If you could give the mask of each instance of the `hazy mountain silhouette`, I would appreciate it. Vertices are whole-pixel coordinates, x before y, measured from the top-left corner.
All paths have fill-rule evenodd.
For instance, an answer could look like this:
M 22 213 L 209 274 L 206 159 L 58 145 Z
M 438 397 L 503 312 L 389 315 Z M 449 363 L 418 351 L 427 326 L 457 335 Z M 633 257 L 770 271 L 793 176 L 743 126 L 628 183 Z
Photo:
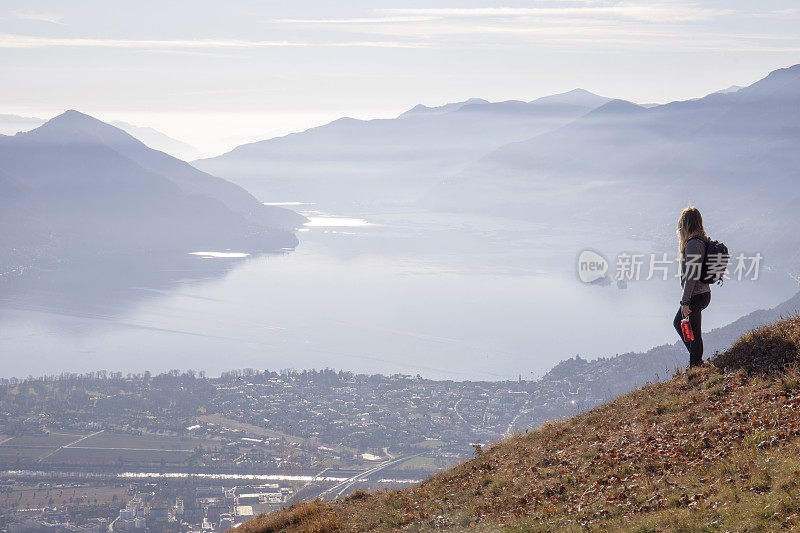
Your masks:
M 451 103 L 436 107 L 430 107 L 420 104 L 400 115 L 399 118 L 423 114 L 437 114 L 450 113 L 458 111 L 466 111 L 495 112 L 501 111 L 534 112 L 543 110 L 533 106 L 547 106 L 554 111 L 562 110 L 557 104 L 592 109 L 600 106 L 612 100 L 611 98 L 599 96 L 583 89 L 578 88 L 567 92 L 543 97 L 527 102 L 513 100 L 498 102 L 491 102 L 478 98 L 472 98 L 462 102 Z
M 716 91 L 717 94 L 724 94 L 736 92 L 743 88 L 742 86 L 736 85 L 732 85 L 727 88 Z
M 543 376 L 542 382 L 556 382 L 571 381 L 573 388 L 594 388 L 602 392 L 601 396 L 606 400 L 628 392 L 650 381 L 668 379 L 676 369 L 684 369 L 689 360 L 686 349 L 682 342 L 678 341 L 674 343 L 658 346 L 644 352 L 628 352 L 609 357 L 603 357 L 588 361 L 578 356 L 561 362 Z M 703 333 L 705 359 L 713 359 L 715 354 L 728 350 L 735 341 L 747 332 L 796 314 L 800 311 L 800 292 L 773 308 L 756 310 L 724 326 Z
M 457 172 L 479 156 L 512 141 L 521 140 L 562 126 L 587 113 L 607 99 L 580 90 L 530 102 L 512 101 L 491 103 L 484 100 L 474 99 L 433 108 L 419 105 L 394 119 L 368 120 L 340 119 L 326 125 L 298 133 L 241 146 L 219 157 L 195 161 L 194 166 L 239 183 L 262 199 L 271 198 L 284 201 L 300 200 L 355 204 L 413 201 L 429 187 L 444 177 Z
M 120 121 L 116 121 L 111 124 L 127 132 L 150 148 L 165 152 L 180 159 L 189 160 L 198 157 L 199 153 L 198 149 L 184 142 L 174 139 L 151 127 L 142 127 Z M 40 126 L 48 121 L 44 119 L 7 114 L 0 114 L 0 135 L 13 135 L 19 132 L 25 132 Z
M 297 242 L 292 230 L 304 221 L 303 217 L 285 209 L 264 206 L 240 187 L 199 171 L 186 163 L 147 147 L 122 130 L 75 111 L 67 111 L 36 129 L 10 137 L 0 136 L 0 221 L 4 228 L 0 240 L 0 273 L 21 266 L 52 264 L 132 251 L 143 254 L 186 253 L 198 250 L 235 248 L 250 251 L 270 251 L 295 246 Z
M 401 114 L 398 118 L 400 118 L 417 115 L 430 114 L 438 114 L 447 113 L 459 110 L 466 105 L 475 105 L 486 104 L 490 103 L 486 100 L 478 98 L 471 98 L 462 102 L 450 103 L 440 106 L 431 107 L 420 104 L 417 105 L 413 108 Z
M 173 138 L 151 127 L 146 127 L 134 125 L 123 121 L 113 121 L 112 125 L 125 131 L 149 147 L 166 153 L 184 161 L 195 159 L 200 155 L 200 151 L 192 145 Z
M 24 131 L 28 131 L 43 124 L 46 121 L 40 118 L 20 116 L 11 114 L 0 114 L 0 134 L 5 135 L 12 135 L 18 132 Z
M 561 104 L 577 105 L 586 107 L 595 108 L 610 102 L 612 98 L 600 96 L 580 88 L 563 93 L 542 97 L 530 102 L 539 105 L 556 103 Z
M 676 212 L 688 203 L 698 203 L 710 222 L 725 220 L 727 225 L 712 227 L 739 239 L 737 250 L 771 250 L 797 260 L 798 237 L 792 228 L 799 221 L 796 200 L 800 195 L 800 149 L 800 65 L 775 71 L 761 81 L 734 92 L 715 93 L 696 100 L 676 102 L 650 108 L 618 100 L 611 101 L 559 129 L 501 147 L 441 183 L 423 201 L 428 206 L 439 209 L 487 213 L 568 224 L 579 221 L 621 230 L 620 234 L 630 233 L 629 228 L 636 228 L 639 236 L 655 228 L 672 228 Z M 658 214 L 650 208 L 659 205 Z

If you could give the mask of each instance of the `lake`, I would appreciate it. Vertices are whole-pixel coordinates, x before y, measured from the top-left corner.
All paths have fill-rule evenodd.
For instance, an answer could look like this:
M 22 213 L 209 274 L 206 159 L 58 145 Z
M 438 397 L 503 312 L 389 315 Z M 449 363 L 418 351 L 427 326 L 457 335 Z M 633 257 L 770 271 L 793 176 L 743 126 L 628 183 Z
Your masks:
M 3 377 L 101 370 L 132 372 L 196 369 L 215 375 L 230 369 L 334 368 L 367 373 L 399 373 L 460 380 L 529 379 L 539 377 L 560 360 L 579 354 L 587 359 L 646 349 L 677 339 L 670 323 L 681 293 L 676 279 L 629 282 L 626 288 L 583 284 L 576 275 L 576 258 L 583 248 L 598 249 L 610 259 L 620 250 L 650 251 L 654 243 L 626 238 L 609 238 L 607 231 L 587 227 L 566 236 L 559 228 L 493 217 L 439 213 L 400 207 L 379 212 L 331 213 L 310 202 L 291 202 L 291 207 L 308 215 L 310 223 L 298 233 L 300 244 L 295 251 L 279 254 L 250 255 L 243 250 L 194 250 L 167 262 L 131 256 L 110 264 L 88 264 L 63 272 L 42 272 L 16 286 L 5 284 L 0 300 L 0 349 Z M 777 272 L 765 272 L 758 281 L 731 281 L 714 291 L 712 306 L 704 316 L 705 329 L 723 325 L 755 309 L 774 306 L 796 292 L 796 282 Z

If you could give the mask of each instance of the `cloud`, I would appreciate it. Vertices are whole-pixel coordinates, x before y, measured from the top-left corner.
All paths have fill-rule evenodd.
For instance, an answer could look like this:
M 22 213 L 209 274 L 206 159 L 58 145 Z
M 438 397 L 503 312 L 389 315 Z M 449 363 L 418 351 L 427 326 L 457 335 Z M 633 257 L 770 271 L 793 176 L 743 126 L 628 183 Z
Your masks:
M 403 45 L 407 47 L 489 46 L 499 47 L 528 46 L 532 44 L 614 46 L 672 47 L 676 49 L 724 49 L 727 45 L 733 50 L 785 51 L 794 49 L 799 40 L 794 38 L 773 42 L 764 35 L 735 35 L 712 32 L 709 23 L 717 23 L 720 17 L 749 17 L 751 13 L 739 10 L 710 8 L 695 2 L 678 0 L 671 2 L 656 0 L 633 2 L 605 0 L 564 0 L 534 7 L 429 7 L 374 9 L 373 16 L 356 18 L 276 19 L 272 23 L 289 25 L 332 28 L 351 35 L 372 35 L 386 39 L 426 44 Z M 790 16 L 784 11 L 761 12 L 762 16 Z
M 179 49 L 157 48 L 153 49 L 149 48 L 143 48 L 139 51 L 143 53 L 149 53 L 173 55 L 193 56 L 200 57 L 229 58 L 237 57 L 234 55 L 236 54 L 187 49 Z
M 338 47 L 365 47 L 388 48 L 405 48 L 409 49 L 430 48 L 432 45 L 428 43 L 418 42 L 397 42 L 375 41 L 355 41 L 353 42 L 337 42 L 329 43 L 325 46 Z
M 647 22 L 681 22 L 707 20 L 734 12 L 729 10 L 703 8 L 694 4 L 674 2 L 650 4 L 617 3 L 608 5 L 510 8 L 506 7 L 478 8 L 411 8 L 383 9 L 378 11 L 390 15 L 413 16 L 506 18 L 529 17 L 543 18 L 586 17 L 609 19 L 623 19 Z
M 244 49 L 278 47 L 303 47 L 310 46 L 404 48 L 415 48 L 426 47 L 424 43 L 380 41 L 332 42 L 313 43 L 298 41 L 260 41 L 229 39 L 167 40 L 162 40 L 67 38 L 44 37 L 13 34 L 0 34 L 0 48 L 53 48 L 64 47 L 142 49 L 153 50 L 184 50 L 207 49 Z
M 601 6 L 594 2 L 589 5 L 576 6 L 572 4 L 567 6 L 513 8 L 507 7 L 463 8 L 395 8 L 374 10 L 382 16 L 354 18 L 290 19 L 275 19 L 268 22 L 275 24 L 329 26 L 354 26 L 374 24 L 397 24 L 427 22 L 445 19 L 481 18 L 497 20 L 510 19 L 534 19 L 541 22 L 551 19 L 585 18 L 611 20 L 628 20 L 644 22 L 681 22 L 707 20 L 734 12 L 730 10 L 703 8 L 691 3 L 654 3 L 650 4 L 616 3 Z
M 715 34 L 704 21 L 716 22 L 716 17 L 732 14 L 748 16 L 745 12 L 708 8 L 696 3 L 679 0 L 669 3 L 662 0 L 632 2 L 605 0 L 561 0 L 539 7 L 496 7 L 450 8 L 432 7 L 373 9 L 370 15 L 345 18 L 285 18 L 266 21 L 270 24 L 307 28 L 284 40 L 213 39 L 139 39 L 60 37 L 0 34 L 0 48 L 54 48 L 65 47 L 139 49 L 145 52 L 212 56 L 238 49 L 253 49 L 273 47 L 315 47 L 416 49 L 477 46 L 508 47 L 547 44 L 557 45 L 634 46 L 689 48 L 719 48 L 731 45 L 733 50 L 750 47 L 760 50 L 793 50 L 798 40 L 790 37 L 774 43 L 764 36 L 750 35 Z M 320 41 L 319 33 L 312 29 L 321 27 L 342 32 L 339 36 Z M 699 22 L 699 26 L 687 22 Z
M 283 47 L 290 46 L 306 46 L 308 43 L 284 41 L 260 41 L 205 39 L 196 40 L 108 39 L 46 37 L 11 34 L 0 34 L 0 48 L 36 48 L 59 47 L 88 47 L 111 48 L 177 49 L 203 49 L 236 48 Z
M 387 40 L 397 40 L 427 44 L 403 45 L 409 47 L 444 46 L 468 46 L 473 42 L 480 45 L 502 46 L 527 45 L 533 42 L 561 44 L 565 43 L 630 44 L 659 43 L 672 39 L 681 42 L 699 38 L 688 23 L 711 22 L 722 16 L 738 13 L 727 9 L 713 9 L 685 1 L 667 2 L 663 0 L 632 2 L 605 0 L 562 0 L 556 3 L 535 7 L 483 7 L 461 8 L 428 7 L 377 9 L 372 11 L 374 16 L 355 18 L 331 18 L 275 19 L 272 23 L 300 27 L 323 27 L 341 31 L 345 34 L 379 36 Z M 475 37 L 505 37 L 505 42 L 474 41 Z
M 58 15 L 47 13 L 40 13 L 16 10 L 10 13 L 14 18 L 22 20 L 40 21 L 55 24 L 63 25 L 62 17 Z
M 275 24 L 300 25 L 348 25 L 392 23 L 421 22 L 436 20 L 441 17 L 427 16 L 389 16 L 387 17 L 340 18 L 312 19 L 274 19 L 267 22 Z
M 405 44 L 406 47 L 475 47 L 510 48 L 534 45 L 566 46 L 571 45 L 588 45 L 584 50 L 599 51 L 614 47 L 685 50 L 717 50 L 775 52 L 795 51 L 800 44 L 800 37 L 791 35 L 748 34 L 716 32 L 705 30 L 699 33 L 694 29 L 681 25 L 659 24 L 644 24 L 634 21 L 604 21 L 588 18 L 575 18 L 539 21 L 526 16 L 510 21 L 489 21 L 477 18 L 467 18 L 456 22 L 442 19 L 433 22 L 387 25 L 362 25 L 358 27 L 358 33 L 398 39 L 402 39 L 406 43 L 419 42 L 424 44 Z

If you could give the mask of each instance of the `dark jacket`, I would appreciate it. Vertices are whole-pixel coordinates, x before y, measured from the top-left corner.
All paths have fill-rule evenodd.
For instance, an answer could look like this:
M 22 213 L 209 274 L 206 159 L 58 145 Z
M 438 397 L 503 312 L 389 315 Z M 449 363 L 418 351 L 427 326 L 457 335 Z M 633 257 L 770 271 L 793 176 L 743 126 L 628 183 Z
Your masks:
M 681 284 L 684 290 L 681 299 L 682 302 L 688 302 L 692 296 L 703 293 L 710 292 L 710 285 L 699 281 L 701 268 L 705 257 L 707 237 L 692 237 L 686 244 L 681 260 Z

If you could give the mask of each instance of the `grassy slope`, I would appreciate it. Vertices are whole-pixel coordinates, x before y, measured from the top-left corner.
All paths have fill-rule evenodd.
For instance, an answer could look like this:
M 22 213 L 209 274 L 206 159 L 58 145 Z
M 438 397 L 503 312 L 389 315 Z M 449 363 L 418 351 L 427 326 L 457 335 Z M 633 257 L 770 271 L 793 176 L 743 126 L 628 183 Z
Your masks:
M 259 518 L 238 528 L 237 533 L 273 531 L 283 528 L 300 531 L 473 529 L 487 531 L 619 530 L 658 531 L 770 531 L 800 527 L 800 374 L 795 366 L 800 346 L 800 318 L 794 317 L 745 335 L 713 364 L 679 373 L 667 383 L 650 384 L 587 413 L 516 436 L 491 447 L 481 455 L 403 491 L 358 492 L 339 502 L 313 502 Z

